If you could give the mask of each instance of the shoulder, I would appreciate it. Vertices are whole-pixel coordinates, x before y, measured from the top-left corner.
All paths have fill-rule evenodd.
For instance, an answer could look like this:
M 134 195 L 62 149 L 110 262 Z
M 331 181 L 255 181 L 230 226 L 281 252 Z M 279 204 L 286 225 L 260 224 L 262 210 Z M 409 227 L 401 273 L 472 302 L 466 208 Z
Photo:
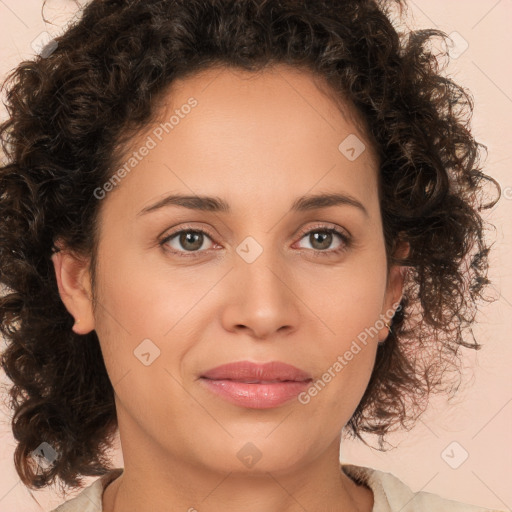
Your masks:
M 373 512 L 430 512 L 434 511 L 453 512 L 502 512 L 495 509 L 485 508 L 444 498 L 436 494 L 425 492 L 414 492 L 403 482 L 393 474 L 368 467 L 342 463 L 341 466 L 344 472 L 358 484 L 364 484 L 372 490 L 374 495 L 374 503 Z
M 90 485 L 82 490 L 78 495 L 73 498 L 68 500 L 50 512 L 102 512 L 102 497 L 105 487 L 123 473 L 123 468 L 114 468 L 99 478 Z

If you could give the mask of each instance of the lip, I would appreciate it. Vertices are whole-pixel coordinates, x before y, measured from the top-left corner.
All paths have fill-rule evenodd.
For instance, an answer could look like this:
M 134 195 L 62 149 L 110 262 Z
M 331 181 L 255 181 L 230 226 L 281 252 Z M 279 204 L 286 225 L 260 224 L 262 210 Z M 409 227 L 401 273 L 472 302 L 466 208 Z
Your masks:
M 265 409 L 279 406 L 295 398 L 299 393 L 307 388 L 312 379 L 310 374 L 289 364 L 277 361 L 261 364 L 245 361 L 225 364 L 211 369 L 201 375 L 199 380 L 205 385 L 207 389 L 228 401 L 242 407 L 261 409 Z
M 266 363 L 256 363 L 249 361 L 239 361 L 218 366 L 207 371 L 200 376 L 215 380 L 227 379 L 232 380 L 252 380 L 269 381 L 273 380 L 286 381 L 304 381 L 312 378 L 310 374 L 292 365 L 278 361 L 273 361 Z

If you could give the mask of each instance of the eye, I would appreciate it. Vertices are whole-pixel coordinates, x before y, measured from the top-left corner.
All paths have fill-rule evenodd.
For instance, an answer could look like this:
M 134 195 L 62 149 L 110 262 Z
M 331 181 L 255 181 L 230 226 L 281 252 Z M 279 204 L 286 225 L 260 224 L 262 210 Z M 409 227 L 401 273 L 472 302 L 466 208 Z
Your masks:
M 315 251 L 315 255 L 327 255 L 339 253 L 347 249 L 350 245 L 350 237 L 337 229 L 329 226 L 320 225 L 302 234 L 301 240 L 305 238 L 312 245 L 311 249 Z M 342 241 L 333 249 L 329 249 L 336 237 Z
M 212 236 L 204 230 L 198 229 L 184 229 L 172 233 L 163 240 L 162 240 L 161 245 L 168 245 L 173 249 L 172 252 L 185 257 L 196 255 L 193 253 L 202 252 L 200 249 L 204 249 L 205 238 L 212 240 Z M 192 253 L 189 255 L 185 253 Z
M 202 229 L 185 228 L 171 233 L 160 242 L 161 246 L 167 246 L 171 248 L 170 252 L 181 257 L 198 257 L 200 253 L 205 252 L 210 248 L 204 246 L 208 238 L 213 245 L 213 235 Z M 313 246 L 307 249 L 312 249 L 314 256 L 327 256 L 340 253 L 350 247 L 351 238 L 336 228 L 325 225 L 319 225 L 308 231 L 301 233 L 301 240 L 308 236 L 308 241 Z M 333 249 L 329 249 L 336 237 L 341 242 Z

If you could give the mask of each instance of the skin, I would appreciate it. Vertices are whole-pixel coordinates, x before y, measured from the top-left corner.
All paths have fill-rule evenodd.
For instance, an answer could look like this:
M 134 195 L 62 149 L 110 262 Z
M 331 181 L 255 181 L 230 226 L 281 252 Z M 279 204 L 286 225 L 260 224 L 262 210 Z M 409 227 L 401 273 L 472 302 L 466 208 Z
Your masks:
M 193 95 L 199 103 L 150 152 L 101 202 L 96 307 L 93 303 L 89 262 L 64 250 L 53 257 L 61 297 L 70 313 L 80 322 L 72 328 L 79 334 L 97 331 L 109 376 L 114 386 L 125 471 L 103 493 L 104 512 L 174 510 L 269 512 L 322 511 L 371 511 L 373 504 L 373 491 L 352 481 L 339 468 L 341 431 L 362 398 L 374 365 L 378 341 L 384 341 L 389 331 L 384 326 L 307 405 L 295 400 L 271 409 L 251 409 L 233 405 L 202 387 L 199 374 L 222 363 L 246 360 L 257 362 L 284 361 L 309 372 L 316 382 L 359 335 L 400 302 L 404 274 L 395 266 L 386 277 L 386 258 L 377 186 L 378 161 L 365 134 L 358 129 L 348 104 L 342 113 L 320 85 L 320 77 L 282 65 L 256 73 L 213 68 L 172 84 L 158 110 L 158 120 L 134 142 L 132 151 L 140 147 L 155 128 Z M 140 216 L 139 211 L 171 193 L 218 196 L 230 204 L 232 213 L 199 211 L 172 205 Z M 323 192 L 348 193 L 362 203 L 368 215 L 348 204 L 290 213 L 291 202 L 303 195 Z M 157 242 L 181 229 L 205 229 L 211 232 L 196 244 L 195 257 L 172 255 L 172 250 L 190 254 L 194 241 L 180 245 L 179 235 L 162 247 Z M 340 254 L 325 254 L 345 244 L 337 235 L 322 243 L 307 232 L 335 227 L 353 238 Z M 337 147 L 349 134 L 356 134 L 367 148 L 352 162 Z M 247 236 L 253 237 L 264 250 L 256 260 L 249 264 L 235 250 Z M 149 366 L 143 365 L 133 352 L 148 337 L 161 353 Z M 262 457 L 251 468 L 244 465 L 236 455 L 248 443 L 255 444 Z

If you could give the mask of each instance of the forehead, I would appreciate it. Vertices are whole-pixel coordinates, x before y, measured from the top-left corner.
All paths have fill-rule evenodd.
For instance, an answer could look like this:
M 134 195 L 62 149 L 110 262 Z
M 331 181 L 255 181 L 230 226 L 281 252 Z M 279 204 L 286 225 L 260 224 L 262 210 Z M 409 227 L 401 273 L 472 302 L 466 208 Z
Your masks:
M 377 158 L 373 148 L 362 129 L 355 108 L 341 100 L 335 101 L 330 90 L 319 76 L 308 71 L 284 65 L 279 65 L 256 72 L 224 67 L 211 68 L 174 82 L 157 101 L 153 122 L 133 143 L 126 156 L 151 141 L 151 149 L 122 182 L 122 187 L 137 194 L 137 204 L 142 205 L 166 193 L 199 193 L 235 198 L 237 193 L 244 192 L 243 202 L 247 202 L 249 189 L 252 197 L 269 202 L 285 200 L 289 204 L 296 197 L 319 190 L 345 191 L 360 198 L 376 195 Z
M 348 130 L 362 138 L 366 136 L 363 118 L 352 104 L 333 91 L 324 78 L 304 67 L 296 68 L 286 64 L 275 64 L 261 70 L 251 71 L 218 65 L 201 71 L 184 78 L 175 80 L 159 100 L 156 107 L 158 120 L 165 121 L 173 111 L 180 109 L 190 97 L 194 97 L 199 103 L 203 118 L 221 113 L 232 121 L 242 121 L 245 127 L 253 126 L 263 128 L 270 133 L 283 127 L 293 128 L 293 134 L 303 133 L 310 138 L 316 133 L 324 137 L 328 131 Z

